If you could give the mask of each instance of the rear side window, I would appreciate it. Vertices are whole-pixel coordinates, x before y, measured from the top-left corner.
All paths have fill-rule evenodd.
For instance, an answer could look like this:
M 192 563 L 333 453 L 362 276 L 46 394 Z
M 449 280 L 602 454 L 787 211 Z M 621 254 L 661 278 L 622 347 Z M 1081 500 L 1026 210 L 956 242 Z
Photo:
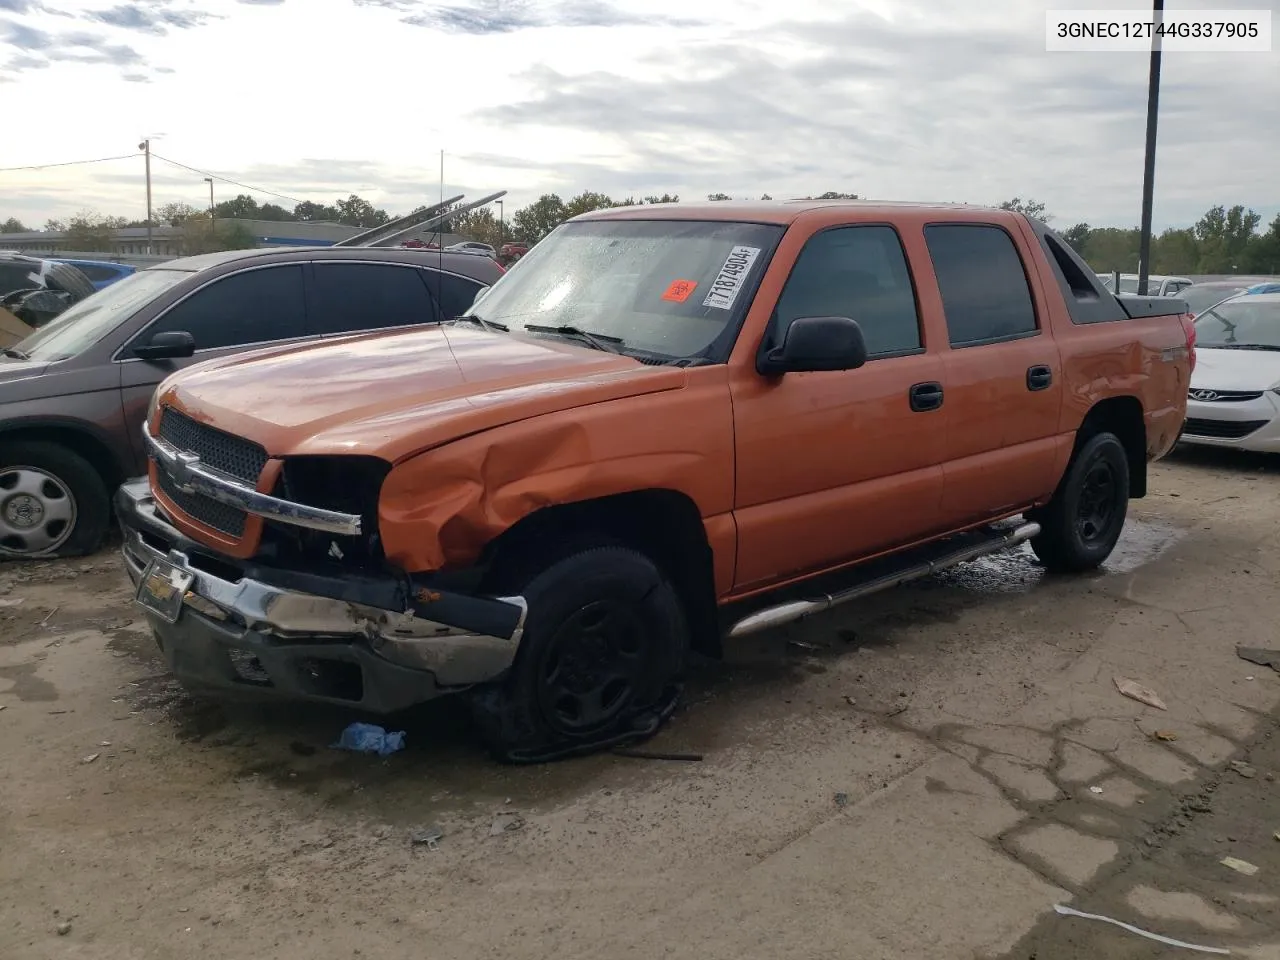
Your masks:
M 436 318 L 433 303 L 425 285 L 423 272 L 417 268 L 392 264 L 317 262 L 313 264 L 316 294 L 311 331 L 320 334 L 341 334 L 433 322 Z
M 297 263 L 256 269 L 223 277 L 196 291 L 162 316 L 143 333 L 141 339 L 147 341 L 160 332 L 185 331 L 191 334 L 198 350 L 267 342 L 302 337 L 306 330 L 306 314 L 303 287 L 303 267 Z
M 926 241 L 940 288 L 951 345 L 960 347 L 1013 339 L 1033 334 L 1037 331 L 1036 317 L 1028 281 L 1021 259 L 1011 238 L 1002 228 L 989 225 L 957 224 L 935 224 L 925 228 Z
M 778 302 L 773 343 L 781 343 L 790 324 L 799 317 L 838 316 L 854 319 L 861 326 L 870 357 L 895 355 L 914 351 L 922 347 L 913 285 L 900 239 L 890 226 L 868 225 L 829 229 L 811 237 L 800 254 Z
M 426 283 L 439 303 L 442 316 L 448 321 L 466 314 L 470 309 L 478 294 L 485 286 L 476 281 L 450 274 L 429 270 L 426 274 Z

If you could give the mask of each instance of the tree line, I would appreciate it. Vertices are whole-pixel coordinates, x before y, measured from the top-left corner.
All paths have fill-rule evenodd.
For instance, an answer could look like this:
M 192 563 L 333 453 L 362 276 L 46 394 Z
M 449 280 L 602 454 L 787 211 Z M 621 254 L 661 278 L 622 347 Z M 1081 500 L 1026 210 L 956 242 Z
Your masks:
M 1213 206 L 1191 227 L 1167 229 L 1152 239 L 1152 274 L 1280 273 L 1280 214 L 1261 231 L 1261 215 L 1238 204 Z M 382 225 L 394 217 L 355 194 L 328 204 L 305 201 L 289 209 L 274 203 L 259 204 L 251 195 L 243 194 L 216 204 L 212 212 L 183 203 L 168 203 L 154 210 L 154 222 L 184 227 L 187 253 L 253 246 L 253 237 L 239 224 L 218 221 L 263 220 L 286 222 L 333 222 L 362 229 Z M 535 244 L 566 220 L 589 211 L 616 207 L 680 202 L 679 195 L 666 194 L 616 199 L 599 192 L 585 191 L 567 199 L 550 192 L 514 212 L 507 221 L 494 213 L 494 206 L 460 212 L 435 228 L 440 232 L 456 234 L 497 247 L 508 241 Z M 1083 221 L 1058 231 L 1098 272 L 1137 272 L 1140 235 L 1138 228 L 1094 227 Z M 144 227 L 146 222 L 85 211 L 65 221 L 49 220 L 44 229 L 68 233 L 70 245 L 82 250 L 109 249 L 112 234 L 117 227 Z M 1049 222 L 1056 219 L 1040 201 L 1015 197 L 998 205 Z M 30 229 L 12 217 L 0 224 L 0 233 L 21 232 Z M 803 199 L 859 199 L 858 194 L 830 191 Z M 711 193 L 706 200 L 721 201 L 732 199 L 727 193 Z

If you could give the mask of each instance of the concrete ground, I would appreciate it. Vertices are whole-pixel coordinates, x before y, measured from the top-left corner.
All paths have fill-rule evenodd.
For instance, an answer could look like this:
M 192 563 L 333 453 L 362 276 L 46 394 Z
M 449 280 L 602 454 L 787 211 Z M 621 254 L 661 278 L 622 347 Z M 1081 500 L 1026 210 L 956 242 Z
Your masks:
M 0 565 L 0 958 L 118 959 L 208 957 L 349 958 L 818 958 L 1148 958 L 1182 953 L 1106 923 L 1053 914 L 1056 903 L 1241 956 L 1280 958 L 1280 744 L 1274 736 L 1280 674 L 1236 658 L 1235 644 L 1280 648 L 1280 481 L 1275 460 L 1184 453 L 1154 469 L 1151 497 L 1135 504 L 1121 549 L 1097 576 L 1046 578 L 1025 552 L 989 559 L 735 647 L 727 664 L 700 666 L 685 707 L 649 749 L 702 753 L 700 763 L 603 756 L 534 768 L 498 768 L 479 751 L 457 706 L 442 704 L 406 720 L 408 749 L 383 761 L 327 748 L 350 718 L 335 711 L 193 702 L 169 678 L 135 612 L 115 553 L 77 562 Z M 1117 676 L 1151 687 L 1167 705 L 1162 711 L 1119 695 Z M 1229 855 L 1259 869 L 1249 876 L 1219 862 Z M 413 832 L 437 828 L 437 844 L 413 844 Z

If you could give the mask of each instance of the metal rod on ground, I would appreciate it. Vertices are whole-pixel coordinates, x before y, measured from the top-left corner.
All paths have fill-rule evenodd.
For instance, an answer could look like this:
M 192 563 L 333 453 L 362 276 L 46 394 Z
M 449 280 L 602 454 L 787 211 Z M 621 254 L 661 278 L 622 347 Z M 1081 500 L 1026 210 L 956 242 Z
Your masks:
M 1150 273 L 1150 262 L 1154 173 L 1162 46 L 1159 32 L 1163 22 L 1164 0 L 1153 0 L 1153 34 L 1150 64 L 1146 130 L 1144 170 L 1140 235 L 1138 290 L 1140 295 L 1148 295 L 1148 280 Z

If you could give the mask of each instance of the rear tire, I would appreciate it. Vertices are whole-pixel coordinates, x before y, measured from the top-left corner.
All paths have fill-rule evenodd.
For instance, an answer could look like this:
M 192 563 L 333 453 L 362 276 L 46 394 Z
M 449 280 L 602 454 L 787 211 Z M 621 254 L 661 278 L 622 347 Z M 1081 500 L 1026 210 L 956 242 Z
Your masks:
M 1077 450 L 1050 504 L 1028 517 L 1041 525 L 1041 533 L 1031 540 L 1032 549 L 1047 569 L 1059 572 L 1080 572 L 1095 569 L 1109 557 L 1122 531 L 1127 513 L 1130 479 L 1127 452 L 1115 433 L 1101 432 L 1090 437 Z
M 105 483 L 91 464 L 76 453 L 55 443 L 39 442 L 19 442 L 4 445 L 0 458 L 0 558 L 36 558 L 81 556 L 98 550 L 105 538 L 111 518 L 109 497 Z
M 513 763 L 537 763 L 590 752 L 651 737 L 674 710 L 680 697 L 688 637 L 686 619 L 676 591 L 648 556 L 623 546 L 593 546 L 579 549 L 541 569 L 518 589 L 528 604 L 528 615 L 515 663 L 504 682 L 475 691 L 472 698 L 473 713 L 489 749 L 498 760 Z

